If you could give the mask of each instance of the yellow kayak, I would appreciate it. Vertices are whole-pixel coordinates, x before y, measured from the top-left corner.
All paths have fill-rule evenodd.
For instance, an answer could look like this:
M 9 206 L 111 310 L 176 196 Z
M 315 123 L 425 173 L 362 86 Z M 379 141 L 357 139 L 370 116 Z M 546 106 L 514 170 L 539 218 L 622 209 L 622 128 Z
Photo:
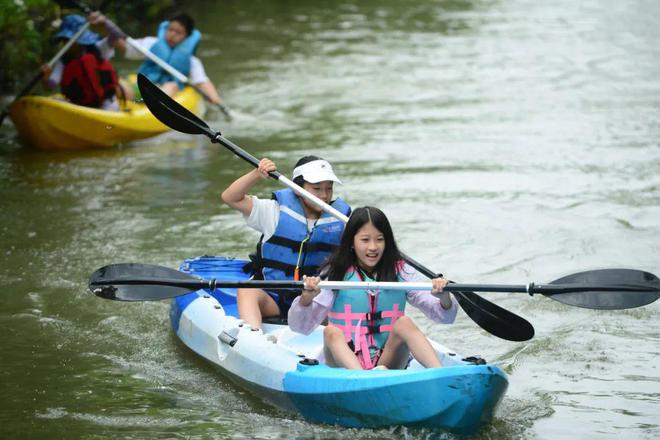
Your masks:
M 158 121 L 143 103 L 127 102 L 122 105 L 120 111 L 109 111 L 76 105 L 66 101 L 61 97 L 29 96 L 18 99 L 9 108 L 10 115 L 22 141 L 36 148 L 52 150 L 65 149 L 79 149 L 93 147 L 110 147 L 114 145 L 147 138 L 166 132 L 170 129 Z M 173 97 L 181 105 L 201 117 L 204 107 L 202 97 L 191 88 L 187 86 Z

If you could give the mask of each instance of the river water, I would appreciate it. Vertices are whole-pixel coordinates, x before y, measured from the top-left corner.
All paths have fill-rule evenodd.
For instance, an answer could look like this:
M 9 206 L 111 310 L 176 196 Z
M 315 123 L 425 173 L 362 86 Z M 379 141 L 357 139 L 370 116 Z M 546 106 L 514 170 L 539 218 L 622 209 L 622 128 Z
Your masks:
M 390 216 L 400 246 L 412 256 L 457 281 L 479 283 L 545 282 L 586 269 L 624 267 L 660 273 L 660 3 L 651 0 L 597 1 L 393 1 L 316 1 L 194 2 L 191 9 L 206 37 L 199 52 L 236 119 L 227 124 L 217 112 L 205 115 L 210 125 L 256 156 L 273 158 L 286 175 L 300 155 L 316 153 L 332 161 L 345 184 L 336 191 L 353 205 L 376 204 Z M 0 435 L 4 438 L 351 438 L 451 438 L 444 433 L 421 429 L 350 430 L 311 424 L 273 408 L 230 384 L 178 342 L 169 328 L 167 302 L 127 304 L 100 300 L 86 292 L 86 279 L 97 267 L 114 262 L 145 262 L 175 267 L 186 258 L 206 254 L 245 257 L 258 238 L 235 212 L 220 204 L 219 192 L 251 167 L 203 138 L 173 133 L 122 148 L 68 153 L 41 152 L 21 147 L 9 122 L 0 130 L 0 325 L 2 329 L 0 373 Z M 476 439 L 651 439 L 660 437 L 659 303 L 628 311 L 596 311 L 566 306 L 549 299 L 518 294 L 484 294 L 487 298 L 533 322 L 537 335 L 530 342 L 504 342 L 482 331 L 461 311 L 454 326 L 433 325 L 415 311 L 410 313 L 430 336 L 464 354 L 479 354 L 506 369 L 511 386 L 493 421 L 479 430 Z M 265 198 L 278 185 L 271 180 L 254 189 Z M 136 64 L 118 63 L 126 74 Z

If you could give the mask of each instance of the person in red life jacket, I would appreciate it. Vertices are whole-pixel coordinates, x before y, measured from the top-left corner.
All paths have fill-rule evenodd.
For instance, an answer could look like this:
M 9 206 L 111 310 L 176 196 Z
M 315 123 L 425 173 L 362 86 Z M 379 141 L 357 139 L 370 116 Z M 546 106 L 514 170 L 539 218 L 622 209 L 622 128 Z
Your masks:
M 264 200 L 248 195 L 248 191 L 258 182 L 269 177 L 268 173 L 278 169 L 270 159 L 262 159 L 257 168 L 236 180 L 222 194 L 222 201 L 242 213 L 248 225 L 262 234 L 253 259 L 252 271 L 255 279 L 276 280 L 300 279 L 302 275 L 316 275 L 321 265 L 339 243 L 344 226 L 343 222 L 324 212 L 320 208 L 296 194 L 289 188 L 275 191 L 272 200 Z M 350 206 L 340 198 L 333 199 L 334 183 L 341 183 L 334 173 L 331 164 L 316 156 L 305 156 L 297 162 L 293 172 L 293 182 L 300 186 L 345 215 L 350 214 Z M 251 289 L 238 289 L 237 298 L 239 316 L 255 329 L 260 329 L 263 317 L 285 317 L 292 300 L 300 294 L 300 289 L 291 291 Z
M 442 323 L 453 323 L 457 312 L 457 302 L 449 292 L 442 292 L 448 281 L 443 278 L 432 279 L 432 291 L 374 290 L 321 290 L 317 287 L 321 277 L 304 277 L 305 287 L 301 296 L 293 301 L 288 314 L 288 322 L 291 330 L 308 335 L 327 318 L 328 324 L 324 331 L 324 354 L 326 365 L 351 369 L 406 369 L 411 354 L 426 368 L 442 367 L 441 362 L 429 341 L 410 318 L 405 315 L 405 307 L 408 302 L 418 308 L 431 320 Z M 346 225 L 339 247 L 322 269 L 323 276 L 334 281 L 418 281 L 419 274 L 403 260 L 396 244 L 389 221 L 382 211 L 373 207 L 356 208 Z
M 75 104 L 108 110 L 118 110 L 116 95 L 118 84 L 117 74 L 109 60 L 114 53 L 113 46 L 117 36 L 112 34 L 104 38 L 100 38 L 98 34 L 86 30 L 71 47 L 58 63 L 51 69 L 48 64 L 43 65 L 41 69 L 44 77 L 44 83 L 47 88 L 53 89 L 59 86 L 62 93 L 68 100 Z M 55 40 L 66 42 L 86 23 L 85 18 L 79 15 L 68 15 L 63 18 L 58 31 L 54 36 Z
M 151 52 L 188 78 L 191 84 L 198 86 L 209 98 L 210 102 L 214 104 L 223 104 L 217 90 L 206 74 L 204 67 L 201 61 L 195 54 L 202 37 L 200 31 L 195 29 L 194 20 L 188 14 L 178 13 L 168 20 L 160 23 L 157 35 L 132 40 L 133 44 L 137 44 L 143 49 Z M 184 84 L 177 80 L 169 73 L 152 61 L 145 57 L 143 53 L 127 42 L 125 36 L 117 40 L 115 47 L 123 52 L 127 59 L 145 59 L 138 72 L 146 75 L 150 80 L 161 87 L 170 97 L 183 88 Z M 134 99 L 140 99 L 140 91 L 135 83 L 127 92 L 127 98 Z M 103 23 L 107 19 L 99 13 L 95 18 L 95 23 Z

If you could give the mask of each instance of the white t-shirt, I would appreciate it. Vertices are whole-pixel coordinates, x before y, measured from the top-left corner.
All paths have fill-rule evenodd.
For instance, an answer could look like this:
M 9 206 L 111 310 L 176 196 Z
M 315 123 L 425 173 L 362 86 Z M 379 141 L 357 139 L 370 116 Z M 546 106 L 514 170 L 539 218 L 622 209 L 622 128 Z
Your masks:
M 248 226 L 263 234 L 263 243 L 272 237 L 278 224 L 280 215 L 280 205 L 276 200 L 268 199 L 269 200 L 260 199 L 255 196 L 251 196 L 253 200 L 253 206 L 249 215 L 244 217 Z M 311 219 L 307 218 L 307 227 L 310 232 L 313 228 L 318 219 Z
M 200 59 L 195 56 L 191 56 L 190 61 L 190 69 L 189 78 L 191 83 L 195 85 L 209 81 L 209 79 L 205 72 L 203 65 Z M 145 57 L 141 52 L 130 45 L 126 43 L 125 58 L 135 60 L 144 59 Z M 148 50 L 157 42 L 157 37 L 150 36 L 133 40 L 141 47 Z

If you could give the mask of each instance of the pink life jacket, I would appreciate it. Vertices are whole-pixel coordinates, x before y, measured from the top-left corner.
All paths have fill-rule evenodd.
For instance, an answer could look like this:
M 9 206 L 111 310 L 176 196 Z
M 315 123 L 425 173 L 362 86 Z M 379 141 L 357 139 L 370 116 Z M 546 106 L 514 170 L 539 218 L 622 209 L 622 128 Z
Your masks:
M 328 315 L 328 324 L 337 327 L 343 331 L 346 341 L 353 350 L 364 369 L 373 369 L 376 365 L 395 322 L 399 318 L 404 315 L 406 303 L 406 292 L 401 290 L 379 290 L 371 291 L 342 289 L 337 292 L 333 305 Z M 351 267 L 344 277 L 344 281 L 365 281 L 362 274 L 355 267 Z M 366 277 L 368 281 L 375 281 Z

